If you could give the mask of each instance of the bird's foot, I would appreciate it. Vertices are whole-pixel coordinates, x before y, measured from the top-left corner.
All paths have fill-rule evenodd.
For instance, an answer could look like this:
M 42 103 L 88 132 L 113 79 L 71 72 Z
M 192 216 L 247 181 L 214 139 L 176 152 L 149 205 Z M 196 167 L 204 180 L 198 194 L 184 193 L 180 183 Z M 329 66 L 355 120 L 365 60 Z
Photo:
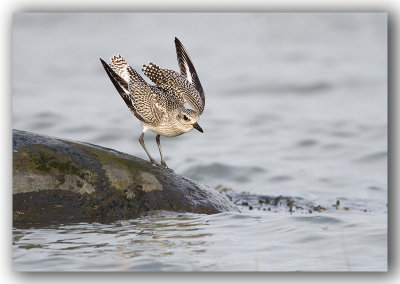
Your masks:
M 162 168 L 170 170 L 166 164 L 165 162 L 161 162 L 161 164 L 156 162 L 155 160 L 150 160 L 151 163 L 156 166 Z
M 164 160 L 163 161 L 162 159 L 161 164 L 165 169 L 169 169 L 169 168 Z

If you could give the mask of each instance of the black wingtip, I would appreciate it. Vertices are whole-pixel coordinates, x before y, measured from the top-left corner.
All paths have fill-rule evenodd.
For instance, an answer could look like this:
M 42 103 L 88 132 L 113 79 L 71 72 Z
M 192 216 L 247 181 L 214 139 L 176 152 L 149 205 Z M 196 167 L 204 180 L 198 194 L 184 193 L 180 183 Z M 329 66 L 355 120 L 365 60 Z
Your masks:
M 182 47 L 182 44 L 180 40 L 179 40 L 176 36 L 174 41 L 176 45 L 181 45 Z
M 108 67 L 108 64 L 101 58 L 99 58 L 103 66 L 107 65 Z
M 120 85 L 121 84 L 117 81 L 123 81 L 123 80 L 105 61 L 100 58 L 100 60 L 108 76 L 115 87 L 120 95 L 124 98 L 125 92 Z

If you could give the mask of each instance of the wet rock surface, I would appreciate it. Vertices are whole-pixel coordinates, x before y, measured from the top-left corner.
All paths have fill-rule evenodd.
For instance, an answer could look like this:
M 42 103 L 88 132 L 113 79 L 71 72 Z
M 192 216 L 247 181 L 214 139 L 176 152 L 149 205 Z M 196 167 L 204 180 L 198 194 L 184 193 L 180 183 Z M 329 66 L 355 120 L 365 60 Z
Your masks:
M 209 187 L 177 174 L 172 171 L 159 168 L 142 159 L 117 151 L 95 145 L 56 138 L 18 130 L 13 130 L 13 220 L 14 226 L 46 225 L 52 223 L 79 222 L 111 222 L 116 220 L 134 218 L 144 212 L 152 210 L 166 210 L 208 214 L 230 211 L 240 212 L 238 207 L 230 201 L 228 197 Z

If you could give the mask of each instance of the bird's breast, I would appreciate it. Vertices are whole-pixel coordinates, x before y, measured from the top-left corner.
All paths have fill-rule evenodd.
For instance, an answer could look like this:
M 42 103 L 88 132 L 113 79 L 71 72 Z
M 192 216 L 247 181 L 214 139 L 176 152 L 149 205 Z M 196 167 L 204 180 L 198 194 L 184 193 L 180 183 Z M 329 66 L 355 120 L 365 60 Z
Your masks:
M 176 122 L 169 120 L 165 120 L 160 123 L 160 124 L 156 126 L 148 125 L 144 126 L 147 127 L 145 128 L 163 136 L 170 137 L 175 137 L 183 134 L 189 131 L 191 129 L 187 130 L 180 128 Z

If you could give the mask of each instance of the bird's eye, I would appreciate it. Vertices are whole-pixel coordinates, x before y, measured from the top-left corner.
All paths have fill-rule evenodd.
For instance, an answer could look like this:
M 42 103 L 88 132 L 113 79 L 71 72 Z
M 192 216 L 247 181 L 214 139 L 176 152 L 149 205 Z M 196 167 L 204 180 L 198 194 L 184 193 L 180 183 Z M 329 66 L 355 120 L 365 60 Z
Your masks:
M 184 115 L 183 117 L 185 121 L 189 120 L 188 116 Z

